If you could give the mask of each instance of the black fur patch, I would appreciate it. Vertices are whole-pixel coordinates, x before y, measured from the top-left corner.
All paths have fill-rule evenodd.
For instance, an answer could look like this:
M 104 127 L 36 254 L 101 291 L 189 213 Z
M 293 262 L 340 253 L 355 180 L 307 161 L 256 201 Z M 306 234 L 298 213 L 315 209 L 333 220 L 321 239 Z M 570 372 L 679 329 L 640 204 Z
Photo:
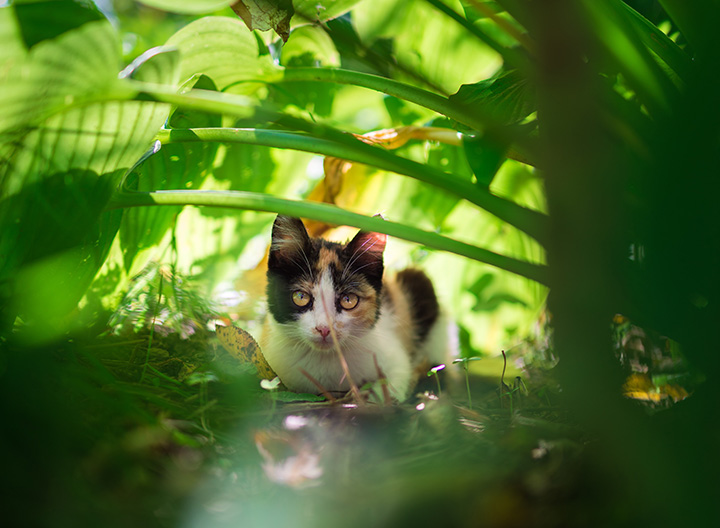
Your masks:
M 416 338 L 418 344 L 422 343 L 425 339 L 430 329 L 437 319 L 439 315 L 439 307 L 432 283 L 425 273 L 417 269 L 406 269 L 398 273 L 397 277 L 397 281 L 400 287 L 406 294 L 410 302 L 410 306 Z
M 267 286 L 267 293 L 269 310 L 279 323 L 287 323 L 297 319 L 300 314 L 310 309 L 313 303 L 303 307 L 299 307 L 292 302 L 292 294 L 298 283 L 303 281 L 312 282 L 314 278 L 314 268 L 311 264 L 317 260 L 318 248 L 313 245 L 304 226 L 300 220 L 279 215 L 274 222 L 272 234 L 272 242 L 268 259 Z

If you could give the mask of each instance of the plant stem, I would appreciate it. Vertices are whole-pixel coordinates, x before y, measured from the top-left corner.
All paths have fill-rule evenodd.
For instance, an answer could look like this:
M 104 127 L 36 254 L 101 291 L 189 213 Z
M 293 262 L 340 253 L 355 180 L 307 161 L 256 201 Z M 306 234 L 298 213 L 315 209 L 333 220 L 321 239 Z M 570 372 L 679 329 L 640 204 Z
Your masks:
M 163 277 L 162 273 L 160 273 L 160 276 L 158 292 L 158 300 L 155 309 L 151 324 L 149 337 L 148 344 L 145 361 L 141 374 L 140 379 L 141 384 L 144 380 L 145 376 L 148 366 L 150 353 L 152 348 L 152 344 L 157 315 L 160 305 L 162 297 Z
M 468 406 L 471 411 L 472 409 L 472 403 L 471 392 L 469 382 L 469 362 L 465 361 L 463 365 L 464 371 L 465 369 L 466 386 L 468 397 Z
M 485 113 L 479 112 L 477 107 L 466 105 L 426 90 L 398 81 L 377 75 L 336 68 L 306 68 L 289 68 L 275 77 L 267 78 L 268 82 L 286 82 L 305 81 L 328 82 L 357 86 L 387 94 L 432 110 L 471 128 L 481 133 L 485 132 L 504 143 L 514 146 L 523 160 L 528 160 L 532 165 L 537 166 L 539 157 L 535 151 L 533 145 L 524 137 L 512 134 L 493 117 Z
M 489 123 L 495 124 L 487 116 L 479 117 L 476 112 L 468 113 L 457 105 L 450 102 L 448 98 L 408 84 L 377 75 L 336 68 L 324 68 L 305 67 L 301 68 L 288 68 L 276 79 L 272 79 L 273 82 L 287 82 L 306 81 L 329 82 L 357 86 L 380 92 L 411 102 L 439 113 L 466 125 L 475 130 L 484 130 Z
M 434 370 L 434 374 L 438 388 L 438 396 L 440 396 L 442 394 L 440 381 L 438 372 Z
M 501 351 L 503 358 L 503 366 L 500 383 L 500 397 L 501 409 L 503 406 L 503 397 L 505 389 L 504 376 L 506 369 L 507 358 L 504 350 Z
M 274 122 L 282 126 L 306 131 L 315 136 L 311 141 L 325 140 L 334 142 L 353 150 L 358 155 L 366 155 L 368 161 L 373 160 L 372 164 L 400 174 L 410 175 L 420 180 L 436 185 L 448 186 L 454 189 L 453 193 L 465 198 L 506 222 L 516 227 L 544 244 L 548 225 L 548 218 L 539 212 L 528 209 L 494 195 L 488 191 L 469 182 L 458 181 L 450 175 L 438 170 L 398 156 L 381 148 L 370 145 L 357 139 L 353 136 L 327 126 L 313 123 L 277 112 L 251 106 L 251 101 L 247 97 L 204 90 L 191 90 L 186 93 L 178 94 L 173 87 L 125 79 L 118 83 L 122 91 L 118 91 L 118 95 L 126 99 L 136 99 L 149 96 L 158 101 L 166 102 L 192 109 L 247 118 L 263 119 Z
M 349 225 L 368 231 L 379 232 L 421 244 L 431 248 L 450 252 L 492 265 L 530 279 L 542 284 L 547 284 L 547 266 L 523 261 L 502 255 L 431 232 L 424 231 L 413 227 L 351 212 L 327 204 L 290 200 L 264 194 L 238 191 L 195 191 L 177 190 L 173 191 L 141 192 L 119 192 L 114 194 L 107 207 L 108 209 L 154 205 L 188 205 L 221 207 L 278 213 L 291 216 L 308 218 L 337 225 Z
M 459 179 L 442 171 L 396 155 L 383 149 L 355 139 L 340 143 L 332 140 L 314 137 L 299 133 L 257 129 L 219 128 L 201 128 L 197 129 L 177 129 L 160 131 L 156 137 L 163 143 L 173 143 L 207 141 L 250 144 L 305 151 L 367 164 L 385 170 L 409 176 L 447 191 L 480 207 L 531 236 L 541 243 L 545 242 L 548 219 L 544 214 L 518 205 L 513 202 L 497 196 L 469 181 Z

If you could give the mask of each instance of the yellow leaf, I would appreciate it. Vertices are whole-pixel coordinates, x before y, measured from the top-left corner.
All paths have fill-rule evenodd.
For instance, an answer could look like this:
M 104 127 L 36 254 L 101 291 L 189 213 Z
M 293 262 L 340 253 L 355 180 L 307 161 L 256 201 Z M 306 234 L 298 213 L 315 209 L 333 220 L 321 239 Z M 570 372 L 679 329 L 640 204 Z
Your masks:
M 337 205 L 344 208 L 350 205 L 357 205 L 358 194 L 357 189 L 363 186 L 360 182 L 368 175 L 367 169 L 361 164 L 333 157 L 326 157 L 323 166 L 325 177 L 317 185 L 308 197 L 307 200 Z M 362 135 L 354 134 L 357 139 L 369 144 L 381 146 L 388 149 L 396 149 L 401 147 L 411 140 L 434 141 L 455 145 L 461 145 L 461 140 L 459 135 L 455 130 L 433 127 L 404 126 L 396 129 L 387 129 L 372 131 Z M 330 224 L 312 220 L 306 219 L 305 223 L 310 235 L 316 237 L 323 236 L 331 228 Z
M 216 326 L 216 335 L 225 349 L 232 355 L 241 361 L 251 363 L 256 367 L 259 377 L 263 379 L 274 379 L 276 375 L 265 359 L 259 346 L 255 340 L 249 333 L 242 329 L 234 326 Z
M 638 373 L 632 373 L 626 380 L 623 387 L 623 392 L 626 397 L 638 400 L 645 401 L 659 402 L 669 397 L 675 402 L 681 401 L 689 396 L 688 392 L 681 386 L 669 384 L 664 384 L 656 387 L 648 374 Z

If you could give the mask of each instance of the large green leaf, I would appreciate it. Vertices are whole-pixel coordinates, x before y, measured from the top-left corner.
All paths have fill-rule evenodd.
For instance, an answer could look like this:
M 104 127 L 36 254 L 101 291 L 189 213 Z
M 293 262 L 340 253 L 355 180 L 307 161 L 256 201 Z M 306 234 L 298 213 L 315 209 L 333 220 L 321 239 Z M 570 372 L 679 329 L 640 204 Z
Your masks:
M 131 189 L 144 191 L 174 189 L 198 189 L 208 173 L 218 148 L 217 143 L 194 143 L 167 144 L 153 154 L 134 171 L 132 181 L 127 182 Z M 168 207 L 166 208 L 134 208 L 125 212 L 120 232 L 125 268 L 132 275 L 133 262 L 140 251 L 158 245 L 172 225 L 181 208 Z M 216 127 L 220 126 L 221 116 L 180 109 L 176 109 L 168 123 L 168 128 Z M 200 89 L 214 90 L 215 86 L 208 77 L 202 75 L 192 87 Z M 144 266 L 143 261 L 134 268 Z
M 27 49 L 22 39 L 20 26 L 16 16 L 15 10 L 8 7 L 0 8 L 0 40 L 3 44 L 0 48 L 0 64 L 4 68 L 8 66 L 8 61 L 17 58 L 22 58 L 27 54 Z
M 340 56 L 332 40 L 324 29 L 314 26 L 302 26 L 293 30 L 287 42 L 283 45 L 281 57 L 281 65 L 288 68 L 299 67 L 336 67 L 340 65 Z M 312 115 L 327 116 L 331 113 L 334 101 L 334 97 L 338 89 L 336 85 L 328 83 L 306 82 L 288 82 L 269 85 L 271 89 L 268 99 L 277 107 L 283 107 L 288 104 L 307 111 Z
M 44 172 L 58 172 L 57 160 L 47 158 L 54 154 L 61 156 L 69 153 L 56 149 L 54 142 L 40 141 L 37 136 L 43 132 L 62 135 L 64 123 L 58 122 L 57 115 L 64 110 L 71 114 L 67 119 L 78 120 L 78 112 L 92 114 L 92 109 L 72 106 L 105 92 L 115 81 L 119 59 L 117 42 L 108 22 L 92 22 L 52 40 L 38 43 L 23 61 L 11 61 L 10 67 L 0 72 L 0 99 L 4 102 L 0 118 L 0 196 L 7 196 L 18 192 L 26 180 L 37 178 Z M 36 151 L 39 141 L 52 148 L 54 152 Z M 79 135 L 81 131 L 75 121 L 69 128 Z M 101 167 L 82 167 L 92 169 Z
M 106 19 L 91 2 L 79 2 L 75 0 L 35 0 L 15 2 L 14 9 L 23 41 L 28 49 L 41 41 L 55 38 L 86 23 Z
M 205 17 L 185 26 L 168 40 L 167 45 L 178 48 L 181 55 L 180 76 L 183 81 L 195 75 L 204 74 L 211 78 L 219 90 L 247 94 L 252 93 L 265 86 L 257 81 L 267 74 L 278 69 L 267 54 L 261 56 L 257 40 L 244 24 L 239 20 L 226 17 Z
M 43 322 L 42 328 L 50 334 L 63 317 L 74 308 L 104 260 L 117 230 L 120 216 L 117 211 L 103 212 L 105 206 L 122 175 L 122 171 L 101 175 L 93 172 L 75 169 L 51 175 L 27 185 L 18 193 L 0 202 L 0 304 L 7 305 L 8 313 L 20 313 L 26 322 Z
M 477 107 L 480 112 L 491 117 L 499 124 L 511 124 L 519 122 L 536 110 L 537 106 L 534 88 L 528 79 L 515 70 L 510 70 L 473 84 L 464 85 L 454 94 L 449 97 L 450 101 L 468 107 Z
M 0 281 L 3 285 L 3 302 L 32 320 L 44 316 L 56 320 L 75 305 L 104 259 L 119 225 L 120 214 L 113 212 L 100 214 L 126 172 L 141 156 L 168 115 L 169 105 L 142 101 L 113 102 L 120 62 L 118 37 L 107 22 L 94 20 L 54 38 L 40 39 L 25 56 L 17 55 L 0 74 L 0 96 L 5 110 L 0 117 L 0 251 Z M 177 53 L 152 50 L 121 73 L 121 77 L 132 77 L 155 83 L 175 84 L 177 79 Z M 57 302 L 43 298 L 45 294 L 31 295 L 28 290 L 44 291 L 42 282 L 50 277 L 58 279 Z
M 493 74 L 502 63 L 499 56 L 455 21 L 441 14 L 423 0 L 365 0 L 359 9 L 353 10 L 353 23 L 364 44 L 368 46 L 383 39 L 392 41 L 392 54 L 400 65 L 402 70 L 413 72 L 413 76 L 404 76 L 415 83 L 418 77 L 425 79 L 429 84 L 449 93 L 455 92 L 461 84 L 476 82 Z M 461 11 L 459 1 L 446 2 L 456 11 Z

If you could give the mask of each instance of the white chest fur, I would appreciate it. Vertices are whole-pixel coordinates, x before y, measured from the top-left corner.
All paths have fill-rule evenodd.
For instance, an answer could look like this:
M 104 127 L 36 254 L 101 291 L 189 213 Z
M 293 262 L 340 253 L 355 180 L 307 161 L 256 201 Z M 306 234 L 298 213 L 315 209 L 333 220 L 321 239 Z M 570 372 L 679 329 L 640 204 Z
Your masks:
M 311 346 L 300 336 L 293 324 L 278 324 L 270 314 L 261 340 L 263 353 L 268 362 L 288 389 L 296 392 L 319 393 L 318 389 L 301 371 L 306 371 L 328 391 L 343 392 L 350 390 L 349 381 L 345 375 L 337 351 L 334 347 L 320 350 Z M 383 310 L 375 325 L 360 337 L 343 342 L 341 349 L 354 382 L 359 386 L 379 379 L 378 366 L 388 382 L 392 395 L 399 400 L 406 399 L 409 390 L 412 374 L 409 352 L 401 339 L 397 319 L 391 310 Z

